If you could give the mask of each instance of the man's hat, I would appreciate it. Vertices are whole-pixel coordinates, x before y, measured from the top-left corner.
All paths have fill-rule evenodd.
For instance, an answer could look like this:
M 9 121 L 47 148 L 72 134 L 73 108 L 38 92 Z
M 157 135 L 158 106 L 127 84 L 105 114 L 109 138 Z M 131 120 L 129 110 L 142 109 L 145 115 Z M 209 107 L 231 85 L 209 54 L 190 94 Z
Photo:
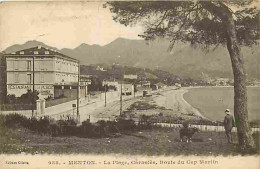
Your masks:
M 231 112 L 229 111 L 231 110 L 227 109 L 226 108 L 225 113 L 229 114 Z

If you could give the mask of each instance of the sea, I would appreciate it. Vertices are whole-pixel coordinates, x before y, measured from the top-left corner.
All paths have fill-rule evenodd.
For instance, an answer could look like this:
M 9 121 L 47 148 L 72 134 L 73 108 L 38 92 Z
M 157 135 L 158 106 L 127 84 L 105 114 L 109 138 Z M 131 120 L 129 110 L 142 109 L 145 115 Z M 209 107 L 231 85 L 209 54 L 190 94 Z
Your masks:
M 216 121 L 216 120 L 221 121 L 224 119 L 226 109 L 230 109 L 233 114 L 234 110 L 234 88 L 232 87 L 201 87 L 199 88 L 189 88 L 187 93 L 184 94 L 184 99 L 195 108 L 199 110 L 201 114 L 210 119 Z M 260 87 L 247 87 L 248 103 L 248 113 L 249 121 L 260 121 Z

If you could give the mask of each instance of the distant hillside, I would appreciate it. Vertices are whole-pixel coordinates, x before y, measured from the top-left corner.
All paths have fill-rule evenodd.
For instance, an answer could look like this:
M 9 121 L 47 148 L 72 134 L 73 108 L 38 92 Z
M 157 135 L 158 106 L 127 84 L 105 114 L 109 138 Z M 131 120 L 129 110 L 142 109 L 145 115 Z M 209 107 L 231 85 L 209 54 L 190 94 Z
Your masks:
M 83 44 L 73 49 L 66 48 L 59 50 L 60 52 L 77 59 L 79 59 L 82 65 L 99 64 L 106 64 L 111 65 L 114 63 L 118 63 L 126 66 L 143 67 L 154 69 L 157 68 L 168 71 L 176 75 L 192 77 L 196 79 L 200 79 L 204 76 L 215 77 L 227 77 L 231 78 L 233 77 L 229 55 L 227 49 L 223 47 L 219 47 L 213 51 L 206 53 L 198 49 L 191 48 L 189 45 L 181 44 L 176 45 L 171 53 L 167 51 L 170 42 L 164 40 L 160 40 L 149 42 L 142 40 L 132 40 L 119 38 L 104 46 Z M 258 73 L 259 71 L 259 63 L 260 49 L 258 45 L 251 48 L 245 47 L 242 48 L 242 52 L 245 58 L 246 70 L 249 78 L 260 78 Z M 29 41 L 22 45 L 13 45 L 5 50 L 7 53 L 10 52 L 27 48 L 39 45 L 49 47 L 41 42 L 35 41 Z
M 50 46 L 47 45 L 41 42 L 34 40 L 30 41 L 27 41 L 26 43 L 19 45 L 21 44 L 16 44 L 9 47 L 4 50 L 6 54 L 7 53 L 10 53 L 21 50 L 29 48 L 35 47 L 39 45 L 47 48 L 50 48 L 58 50 L 57 48 Z

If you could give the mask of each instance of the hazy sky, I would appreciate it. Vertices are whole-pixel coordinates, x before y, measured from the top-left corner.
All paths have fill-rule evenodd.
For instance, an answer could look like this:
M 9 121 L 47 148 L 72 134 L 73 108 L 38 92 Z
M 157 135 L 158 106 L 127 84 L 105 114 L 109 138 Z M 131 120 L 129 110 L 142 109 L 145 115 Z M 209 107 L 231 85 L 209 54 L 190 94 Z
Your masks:
M 104 45 L 119 37 L 123 37 L 131 39 L 140 39 L 137 35 L 142 32 L 141 26 L 131 27 L 126 27 L 112 20 L 112 15 L 107 7 L 104 9 L 102 5 L 104 3 L 100 2 L 8 2 L 0 3 L 0 51 L 14 44 L 22 44 L 29 40 L 37 40 L 45 43 L 48 45 L 59 48 L 74 48 L 83 43 Z
M 119 37 L 122 37 L 132 39 L 140 39 L 137 35 L 143 32 L 141 26 L 131 27 L 126 27 L 112 20 L 112 15 L 108 9 L 103 7 L 104 0 L 97 1 L 95 2 L 38 2 L 6 2 L 0 3 L 0 51 L 1 51 L 14 44 L 22 44 L 29 40 L 37 40 L 43 42 L 48 45 L 59 48 L 74 48 L 83 43 L 104 45 L 109 43 Z M 254 3 L 260 8 L 259 0 Z

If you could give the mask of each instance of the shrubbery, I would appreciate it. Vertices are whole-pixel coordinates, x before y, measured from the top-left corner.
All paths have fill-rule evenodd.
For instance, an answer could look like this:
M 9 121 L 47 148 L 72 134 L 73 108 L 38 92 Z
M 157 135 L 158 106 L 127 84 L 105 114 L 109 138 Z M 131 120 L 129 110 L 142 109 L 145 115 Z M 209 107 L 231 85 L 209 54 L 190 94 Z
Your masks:
M 35 90 L 33 93 L 32 90 L 28 89 L 30 90 L 27 90 L 27 93 L 23 94 L 19 97 L 15 97 L 15 95 L 11 94 L 13 95 L 7 95 L 7 97 L 5 99 L 5 104 L 31 104 L 33 100 L 35 103 L 37 99 L 38 100 L 39 99 L 38 94 L 39 96 L 39 92 Z
M 0 105 L 0 109 L 3 110 L 7 111 L 10 110 L 25 110 L 36 109 L 36 100 L 38 100 L 39 99 L 38 94 L 39 96 L 39 92 L 35 90 L 33 93 L 32 90 L 27 90 L 27 93 L 24 94 L 19 97 L 15 97 L 15 95 L 7 95 L 4 100 L 4 104 Z
M 53 120 L 46 116 L 38 119 L 34 117 L 28 118 L 19 114 L 10 114 L 8 115 L 1 115 L 1 120 L 0 118 L 1 125 L 5 125 L 6 127 L 13 128 L 18 128 L 22 127 L 41 134 L 45 134 L 53 136 L 66 136 L 89 137 L 104 137 L 117 136 L 121 133 L 127 131 L 133 131 L 141 129 L 149 129 L 157 127 L 156 123 L 168 123 L 183 124 L 185 121 L 189 124 L 206 125 L 212 125 L 219 126 L 224 124 L 221 122 L 214 122 L 207 120 L 203 119 L 191 120 L 187 120 L 176 118 L 171 119 L 170 117 L 158 116 L 159 117 L 143 115 L 138 119 L 138 126 L 133 119 L 127 119 L 120 117 L 115 121 L 107 121 L 101 120 L 95 123 L 90 123 L 90 120 L 84 121 L 78 127 L 76 121 L 72 118 L 67 117 L 67 120 Z
M 19 114 L 10 114 L 8 115 L 4 115 L 4 125 L 10 128 L 17 128 L 22 127 L 36 132 L 40 134 L 47 134 L 53 136 L 67 136 L 90 137 L 96 137 L 115 136 L 119 133 L 123 131 L 132 130 L 136 128 L 135 122 L 131 119 L 128 120 L 120 118 L 116 121 L 106 121 L 102 120 L 95 123 L 91 123 L 88 121 L 82 121 L 82 125 L 78 126 L 74 119 L 69 118 L 66 120 L 60 120 L 56 121 L 46 116 L 39 119 L 32 117 L 33 118 L 28 118 Z
M 82 122 L 81 129 L 81 136 L 87 137 L 112 136 L 117 136 L 118 134 L 119 133 L 124 131 L 133 130 L 137 128 L 137 127 L 135 124 L 134 120 L 128 119 L 130 120 L 120 118 L 116 120 L 118 121 L 106 121 L 102 120 L 97 122 L 98 123 L 91 123 L 88 121 L 86 121 Z
M 37 132 L 41 134 L 49 134 L 53 136 L 62 135 L 73 135 L 76 127 L 76 123 L 74 120 L 70 119 L 66 120 L 62 120 L 56 121 L 51 119 L 46 116 L 39 118 L 41 119 L 34 118 L 36 117 L 28 118 L 19 114 L 10 114 L 4 116 L 4 124 L 8 127 L 13 128 L 17 128 L 21 127 Z

